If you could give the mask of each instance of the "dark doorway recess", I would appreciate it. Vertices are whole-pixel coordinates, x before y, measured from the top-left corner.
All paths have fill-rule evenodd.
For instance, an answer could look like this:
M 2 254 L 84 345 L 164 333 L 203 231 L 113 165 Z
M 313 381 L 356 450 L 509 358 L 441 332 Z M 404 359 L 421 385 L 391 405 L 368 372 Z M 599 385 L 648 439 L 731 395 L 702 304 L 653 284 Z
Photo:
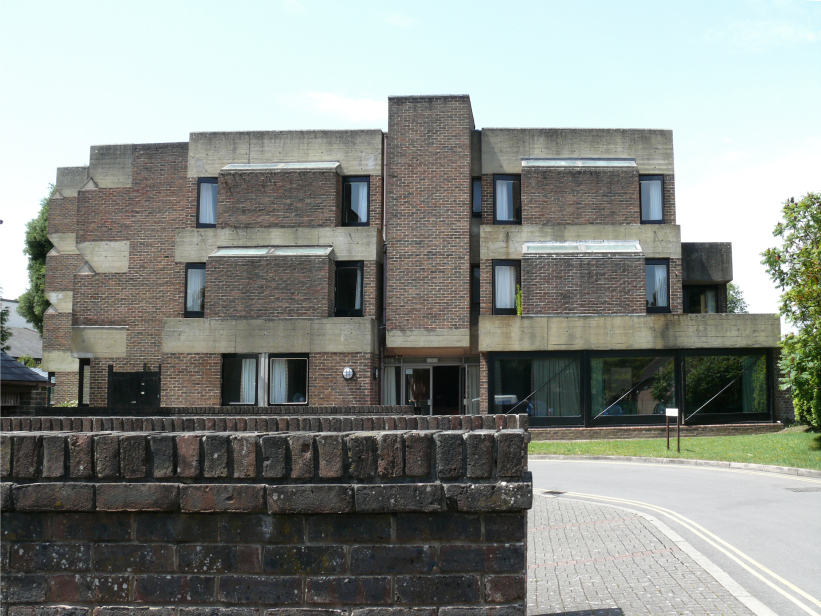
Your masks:
M 108 400 L 107 407 L 160 408 L 161 374 L 161 367 L 156 371 L 148 371 L 144 364 L 144 371 L 132 372 L 115 372 L 112 365 L 108 365 Z
M 459 414 L 459 390 L 460 392 L 459 366 L 435 366 L 433 369 L 433 406 L 434 414 L 439 415 L 452 415 Z

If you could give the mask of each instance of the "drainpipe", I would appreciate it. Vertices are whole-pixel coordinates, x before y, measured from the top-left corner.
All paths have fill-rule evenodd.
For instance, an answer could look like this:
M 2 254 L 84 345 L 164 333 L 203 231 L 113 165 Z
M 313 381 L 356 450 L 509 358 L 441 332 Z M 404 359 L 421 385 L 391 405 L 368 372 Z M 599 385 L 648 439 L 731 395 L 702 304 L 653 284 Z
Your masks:
M 387 281 L 387 224 L 385 203 L 387 196 L 387 134 L 383 134 L 382 192 L 381 213 L 383 245 L 382 247 L 383 269 L 382 276 L 381 313 L 380 322 L 378 330 L 379 344 L 379 403 L 382 404 L 384 400 L 385 356 L 386 331 Z

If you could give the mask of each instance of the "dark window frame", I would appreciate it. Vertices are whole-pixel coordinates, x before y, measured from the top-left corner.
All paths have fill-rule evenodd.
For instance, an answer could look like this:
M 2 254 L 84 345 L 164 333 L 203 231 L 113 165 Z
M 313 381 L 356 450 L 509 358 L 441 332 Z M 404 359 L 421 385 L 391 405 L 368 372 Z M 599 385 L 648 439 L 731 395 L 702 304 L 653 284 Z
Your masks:
M 187 307 L 188 287 L 188 274 L 189 270 L 201 269 L 206 270 L 206 263 L 186 263 L 185 268 L 185 279 L 183 300 L 184 306 L 184 318 L 204 318 L 204 311 L 189 311 Z M 205 301 L 204 294 L 204 288 L 203 291 L 203 309 Z
M 646 266 L 651 265 L 666 265 L 667 281 L 667 306 L 661 307 L 662 306 L 653 307 L 647 306 L 646 311 L 648 314 L 653 313 L 671 313 L 671 290 L 670 267 L 669 259 L 645 259 L 645 303 L 646 301 L 646 275 Z
M 83 398 L 85 397 L 84 382 L 85 371 L 90 369 L 90 358 L 81 358 L 79 361 L 79 367 L 78 400 L 78 407 L 88 407 L 91 403 L 84 403 Z M 89 401 L 90 399 L 90 391 L 89 394 Z
M 267 394 L 268 400 L 268 406 L 308 406 L 309 402 L 310 374 L 310 358 L 309 354 L 303 353 L 268 353 L 266 372 L 268 379 L 268 390 Z M 270 390 L 271 386 L 271 359 L 303 359 L 306 361 L 305 394 L 305 401 L 301 402 L 285 402 L 275 403 L 270 400 L 271 394 Z
M 216 228 L 216 223 L 202 223 L 200 220 L 200 197 L 202 184 L 218 184 L 218 177 L 200 177 L 198 180 L 197 192 L 196 209 L 196 228 Z
M 370 176 L 347 176 L 342 178 L 342 197 L 341 202 L 340 225 L 347 227 L 365 227 L 370 226 L 371 217 L 370 214 L 370 198 L 371 194 L 370 187 Z M 367 184 L 368 202 L 367 222 L 346 222 L 345 219 L 346 208 L 345 197 L 345 186 L 354 183 L 361 183 L 363 182 Z
M 220 386 L 221 402 L 223 406 L 258 406 L 259 402 L 259 354 L 255 353 L 235 353 L 231 354 L 222 354 L 221 357 Z M 225 389 L 225 359 L 254 359 L 255 363 L 255 377 L 254 400 L 253 404 L 234 402 L 235 403 L 226 402 Z
M 497 266 L 514 266 L 516 269 L 516 284 L 521 286 L 521 260 L 499 260 L 493 259 L 492 264 L 492 315 L 510 315 L 517 316 L 517 311 L 515 305 L 515 295 L 514 298 L 514 307 L 510 309 L 496 307 L 496 278 L 495 271 Z
M 639 175 L 639 196 L 640 224 L 665 224 L 665 210 L 664 187 L 664 175 L 653 174 L 655 175 Z M 641 197 L 641 180 L 661 180 L 661 185 L 662 215 L 660 220 L 652 219 L 644 219 Z
M 716 283 L 717 284 L 709 284 L 683 285 L 683 312 L 686 314 L 720 314 L 718 309 L 719 305 L 720 284 Z M 693 292 L 702 293 L 708 290 L 713 290 L 716 294 L 716 313 L 694 313 L 689 311 L 689 305 Z
M 522 225 L 522 210 L 521 187 L 521 175 L 501 174 L 493 174 L 493 225 Z M 518 206 L 519 218 L 512 220 L 499 220 L 497 216 L 496 189 L 496 184 L 497 180 L 511 180 L 519 182 L 519 201 Z M 514 211 L 516 210 L 515 203 L 514 204 Z
M 472 217 L 481 218 L 482 216 L 482 177 L 473 177 L 471 181 L 471 209 Z M 479 207 L 478 212 L 475 208 L 475 205 L 477 182 L 478 184 Z
M 365 285 L 364 270 L 364 261 L 338 261 L 335 265 L 335 269 L 334 290 L 335 294 L 334 305 L 334 317 L 364 317 L 364 289 Z M 339 308 L 339 272 L 341 268 L 358 268 L 360 272 L 362 283 L 360 291 L 360 301 L 361 309 L 356 309 L 344 310 Z
M 470 286 L 471 300 L 470 302 L 471 310 L 478 311 L 481 305 L 481 288 L 480 284 L 481 278 L 481 266 L 477 264 L 471 264 L 470 270 L 471 270 Z M 479 272 L 479 278 L 477 281 L 477 276 L 476 272 Z

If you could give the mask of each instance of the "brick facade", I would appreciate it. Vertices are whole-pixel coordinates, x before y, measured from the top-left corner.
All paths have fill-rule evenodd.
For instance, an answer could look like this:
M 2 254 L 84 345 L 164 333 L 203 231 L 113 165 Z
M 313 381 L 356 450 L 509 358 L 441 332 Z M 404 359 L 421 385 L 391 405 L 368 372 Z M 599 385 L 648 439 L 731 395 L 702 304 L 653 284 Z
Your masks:
M 77 197 L 59 197 L 55 195 L 49 199 L 48 228 L 48 234 L 74 233 L 76 229 Z
M 630 256 L 601 254 L 569 257 L 550 255 L 528 256 L 521 261 L 523 315 L 635 314 L 646 313 L 644 259 L 639 256 Z
M 331 405 L 335 404 L 352 405 L 371 405 L 380 404 L 380 381 L 373 378 L 374 369 L 379 367 L 379 355 L 364 353 L 310 353 L 309 358 L 309 382 L 308 405 Z M 353 368 L 355 376 L 347 382 L 342 375 L 342 369 L 347 366 Z
M 161 399 L 164 405 L 171 406 L 219 406 L 221 402 L 221 370 L 222 360 L 220 354 L 196 353 L 184 354 L 180 353 L 170 354 L 166 353 L 162 355 L 161 394 Z

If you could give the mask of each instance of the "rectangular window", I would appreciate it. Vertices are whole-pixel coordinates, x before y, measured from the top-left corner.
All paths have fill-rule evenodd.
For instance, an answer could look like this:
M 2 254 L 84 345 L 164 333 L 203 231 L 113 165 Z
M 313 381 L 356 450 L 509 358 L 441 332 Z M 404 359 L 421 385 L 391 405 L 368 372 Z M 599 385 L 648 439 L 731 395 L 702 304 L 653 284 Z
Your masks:
M 269 379 L 270 388 L 269 397 L 269 405 L 275 405 L 308 404 L 308 358 L 303 356 L 299 357 L 279 356 L 281 357 L 271 357 L 269 361 L 270 368 Z
M 481 217 L 482 213 L 482 183 L 481 178 L 473 178 L 472 183 L 472 215 L 475 217 Z
M 494 224 L 521 224 L 521 176 L 513 175 L 494 175 Z
M 364 262 L 360 261 L 353 262 L 336 262 L 336 284 L 335 317 L 363 317 L 363 270 Z
M 480 266 L 476 265 L 471 265 L 471 309 L 478 311 L 480 307 L 481 297 L 481 290 L 480 286 L 481 274 Z
M 669 262 L 665 259 L 648 259 L 645 266 L 646 278 L 646 304 L 648 313 L 659 312 L 670 312 L 669 295 Z
M 343 179 L 343 189 L 342 226 L 367 226 L 369 223 L 369 176 L 363 176 L 361 177 L 348 177 Z
M 659 175 L 644 175 L 640 177 L 641 223 L 664 223 L 663 208 L 663 176 Z
M 187 263 L 185 268 L 186 276 L 184 317 L 189 318 L 189 317 L 200 318 L 204 317 L 205 270 L 206 264 L 202 263 Z
M 684 312 L 697 314 L 712 313 L 717 313 L 717 301 L 718 291 L 716 286 L 684 286 Z
M 580 417 L 582 413 L 581 390 L 581 361 L 577 358 L 555 357 L 523 357 L 512 359 L 494 359 L 492 367 L 493 378 L 492 387 L 492 413 L 526 413 L 534 417 Z
M 237 355 L 224 355 L 222 369 L 222 404 L 226 406 L 231 405 L 257 405 L 257 384 L 258 356 L 254 354 Z
M 666 408 L 675 406 L 674 360 L 673 356 L 651 357 L 614 357 L 592 358 L 590 362 L 591 386 L 591 413 L 593 419 L 603 416 L 644 415 L 664 415 Z
M 516 293 L 520 277 L 520 261 L 494 260 L 492 277 L 493 309 L 493 315 L 517 315 L 516 298 Z
M 218 178 L 199 178 L 198 189 L 197 228 L 211 228 L 216 227 L 217 201 L 218 185 Z
M 767 357 L 764 353 L 753 355 L 710 355 L 690 356 L 684 357 L 684 400 L 685 416 L 688 420 L 693 415 L 749 413 L 768 413 Z

